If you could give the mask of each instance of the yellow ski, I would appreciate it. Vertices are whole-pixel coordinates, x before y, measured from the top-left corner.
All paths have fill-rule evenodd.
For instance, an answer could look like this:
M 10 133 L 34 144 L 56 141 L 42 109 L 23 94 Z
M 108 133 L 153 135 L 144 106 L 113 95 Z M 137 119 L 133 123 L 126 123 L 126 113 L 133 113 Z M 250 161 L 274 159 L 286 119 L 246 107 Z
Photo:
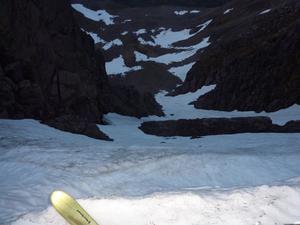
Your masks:
M 62 191 L 54 191 L 51 195 L 50 199 L 53 206 L 62 217 L 68 222 L 72 225 L 98 225 L 94 219 L 83 209 L 75 199 L 66 193 Z

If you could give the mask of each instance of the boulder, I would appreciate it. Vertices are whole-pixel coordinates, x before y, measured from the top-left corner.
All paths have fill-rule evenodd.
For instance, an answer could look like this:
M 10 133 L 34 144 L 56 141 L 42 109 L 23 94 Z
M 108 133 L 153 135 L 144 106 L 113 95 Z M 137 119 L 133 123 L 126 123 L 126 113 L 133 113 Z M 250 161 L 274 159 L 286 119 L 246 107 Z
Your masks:
M 290 121 L 285 124 L 281 129 L 282 132 L 293 133 L 299 133 L 300 131 L 300 120 L 295 120 L 297 121 Z
M 272 124 L 272 120 L 268 117 L 239 117 L 235 118 L 212 118 L 196 119 L 184 120 L 186 119 L 163 121 L 151 121 L 142 123 L 140 127 L 139 127 L 144 133 L 153 135 L 166 137 L 175 136 L 198 137 L 210 135 L 234 134 L 241 133 L 291 133 L 300 132 L 300 121 L 292 121 L 283 126 Z

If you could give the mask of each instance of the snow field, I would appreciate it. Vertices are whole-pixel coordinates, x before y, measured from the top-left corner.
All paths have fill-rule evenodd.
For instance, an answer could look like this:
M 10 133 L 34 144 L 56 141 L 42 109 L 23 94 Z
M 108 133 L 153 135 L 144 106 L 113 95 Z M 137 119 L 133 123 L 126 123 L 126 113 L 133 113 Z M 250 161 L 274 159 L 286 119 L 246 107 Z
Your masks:
M 140 119 L 113 114 L 106 115 L 106 120 L 112 124 L 99 127 L 116 141 L 106 142 L 92 139 L 84 136 L 67 133 L 45 126 L 33 120 L 0 120 L 0 172 L 0 179 L 5 181 L 0 184 L 0 223 L 9 224 L 19 218 L 15 224 L 64 224 L 58 215 L 50 209 L 40 212 L 49 206 L 49 194 L 54 190 L 59 189 L 67 191 L 77 198 L 86 199 L 86 207 L 92 214 L 94 210 L 112 210 L 110 213 L 105 211 L 106 217 L 99 211 L 94 211 L 101 224 L 117 224 L 121 221 L 145 224 L 187 224 L 220 224 L 231 220 L 235 223 L 252 225 L 259 221 L 263 224 L 271 224 L 279 221 L 292 222 L 297 219 L 290 206 L 296 208 L 299 203 L 298 196 L 298 183 L 292 184 L 290 178 L 299 177 L 300 145 L 300 134 L 243 134 L 210 136 L 192 140 L 184 137 L 163 138 L 144 134 L 138 127 L 143 121 L 185 118 L 258 115 L 254 113 L 224 112 L 197 110 L 187 103 L 212 90 L 216 86 L 207 86 L 197 92 L 170 98 L 161 93 L 155 97 L 163 105 L 166 117 L 147 117 Z M 275 122 L 283 123 L 292 118 L 299 119 L 299 106 L 292 107 L 269 115 Z M 261 194 L 279 199 L 272 209 L 262 207 L 262 205 L 267 207 L 270 201 Z M 240 193 L 241 197 L 236 199 L 225 189 L 232 189 L 234 193 Z M 244 212 L 241 204 L 231 205 L 242 199 L 246 206 Z M 133 214 L 143 205 L 144 214 Z M 274 210 L 281 205 L 285 205 L 281 214 Z M 269 185 L 271 187 L 259 189 L 254 186 Z M 283 201 L 282 193 L 286 193 L 285 187 L 289 193 Z M 124 218 L 113 216 L 118 211 Z M 277 192 L 277 186 L 284 188 Z M 94 195 L 101 199 L 94 201 Z M 203 201 L 211 203 L 202 205 Z M 18 218 L 25 213 L 26 217 Z M 201 202 L 198 206 L 193 202 Z M 257 200 L 260 205 L 254 205 Z M 154 210 L 161 205 L 158 211 Z
M 298 187 L 278 186 L 263 186 L 255 188 L 241 189 L 225 191 L 212 191 L 193 193 L 181 193 L 159 194 L 154 195 L 143 198 L 129 198 L 96 199 L 80 200 L 79 202 L 91 215 L 99 224 L 112 225 L 130 224 L 135 225 L 181 225 L 186 224 L 209 225 L 222 225 L 226 224 L 239 225 L 263 225 L 284 224 L 291 223 L 299 219 L 300 195 L 300 191 Z M 27 215 L 11 225 L 24 225 L 46 224 L 67 225 L 67 223 L 55 212 L 53 208 L 49 208 L 41 213 Z

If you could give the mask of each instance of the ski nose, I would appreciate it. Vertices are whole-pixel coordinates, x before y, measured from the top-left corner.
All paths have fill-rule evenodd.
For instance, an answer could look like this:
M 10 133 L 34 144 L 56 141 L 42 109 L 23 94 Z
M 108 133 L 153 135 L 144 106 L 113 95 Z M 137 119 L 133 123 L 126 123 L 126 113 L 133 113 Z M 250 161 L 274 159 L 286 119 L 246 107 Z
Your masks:
M 53 192 L 50 197 L 50 200 L 52 204 L 55 209 L 69 224 L 74 225 L 98 225 L 96 221 L 85 211 L 75 199 L 68 194 L 62 191 L 57 190 Z

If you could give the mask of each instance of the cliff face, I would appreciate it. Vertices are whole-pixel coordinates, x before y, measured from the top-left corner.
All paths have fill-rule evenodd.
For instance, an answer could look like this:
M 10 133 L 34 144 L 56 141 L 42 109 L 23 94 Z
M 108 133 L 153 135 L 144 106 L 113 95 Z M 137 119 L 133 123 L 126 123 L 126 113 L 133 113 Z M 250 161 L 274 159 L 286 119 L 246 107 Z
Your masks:
M 300 5 L 299 1 L 273 1 L 271 5 L 266 4 L 263 0 L 243 2 L 241 5 L 237 0 L 226 7 L 235 9 L 230 14 L 222 15 L 221 11 L 215 14 L 222 16 L 216 16 L 209 32 L 211 32 L 213 41 L 211 46 L 203 52 L 198 61 L 190 71 L 183 85 L 176 90 L 175 94 L 185 93 L 191 91 L 195 91 L 204 85 L 213 84 L 217 84 L 216 89 L 199 98 L 194 104 L 196 108 L 224 110 L 234 110 L 275 111 L 292 105 L 297 103 L 300 104 L 300 49 Z M 261 11 L 262 8 L 267 11 Z
M 146 7 L 157 6 L 166 5 L 185 6 L 206 7 L 214 7 L 222 5 L 230 0 L 142 0 L 144 1 L 138 0 L 72 0 L 73 2 L 88 3 L 95 5 L 100 4 L 98 3 L 104 4 L 108 7 L 113 7 L 111 8 L 120 7 Z
M 127 102 L 131 96 L 127 94 L 130 90 L 122 88 L 123 92 L 120 94 L 119 88 L 112 87 L 109 83 L 106 75 L 104 58 L 99 50 L 95 50 L 94 43 L 91 37 L 81 30 L 74 19 L 69 0 L 42 0 L 38 1 L 30 0 L 0 0 L 0 80 L 0 118 L 11 118 L 15 119 L 26 118 L 33 118 L 41 120 L 50 125 L 60 129 L 77 133 L 81 133 L 94 137 L 108 139 L 104 135 L 97 133 L 96 123 L 101 123 L 103 113 L 112 111 L 134 116 L 144 116 L 150 114 L 162 114 L 161 108 L 155 101 L 153 96 L 135 94 L 132 101 L 138 101 L 134 108 L 128 108 Z M 88 127 L 92 128 L 87 131 Z
M 66 114 L 75 114 L 90 121 L 101 122 L 102 109 L 99 105 L 99 91 L 107 83 L 101 53 L 94 50 L 93 40 L 78 27 L 73 18 L 72 11 L 67 1 L 56 0 L 52 1 L 43 0 L 39 1 L 33 1 L 1 0 L 0 27 L 1 42 L 0 43 L 1 53 L 0 64 L 3 72 L 1 78 L 1 105 L 0 110 L 2 118 L 22 118 L 31 117 L 39 119 L 47 119 Z

